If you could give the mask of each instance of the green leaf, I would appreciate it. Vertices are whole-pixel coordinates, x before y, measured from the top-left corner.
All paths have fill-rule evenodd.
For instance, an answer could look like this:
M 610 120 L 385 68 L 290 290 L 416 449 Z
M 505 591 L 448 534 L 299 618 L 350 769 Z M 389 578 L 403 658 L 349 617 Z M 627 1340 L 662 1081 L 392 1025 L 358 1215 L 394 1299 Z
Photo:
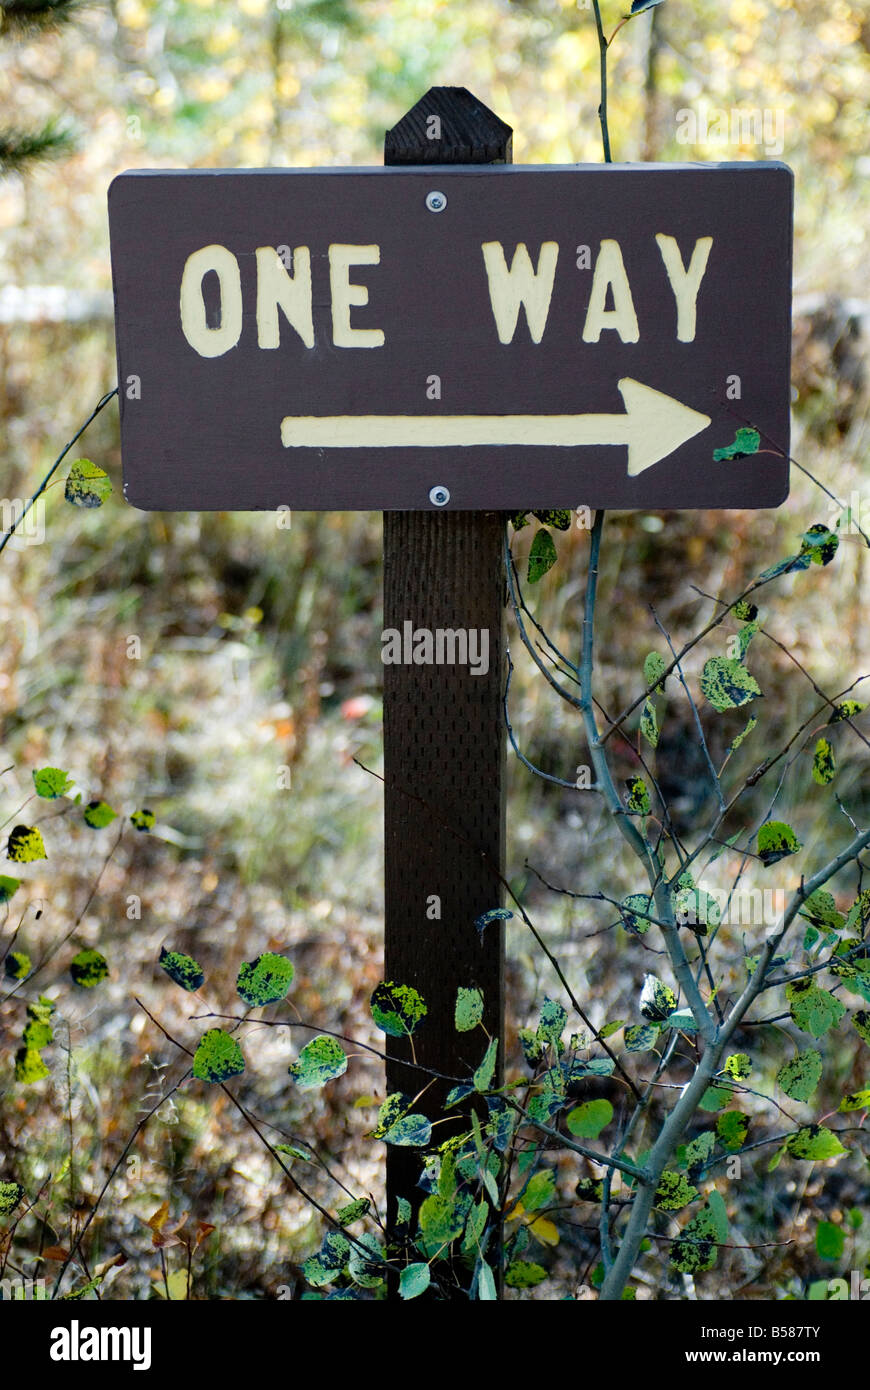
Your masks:
M 74 983 L 83 988 L 93 988 L 108 977 L 109 971 L 107 962 L 101 953 L 93 949 L 86 948 L 77 953 L 69 965 L 70 973 Z
M 431 1280 L 430 1266 L 424 1262 L 418 1262 L 404 1267 L 400 1274 L 399 1288 L 400 1296 L 403 1300 L 410 1300 L 423 1294 L 429 1287 Z
M 757 716 L 751 716 L 741 732 L 738 733 L 728 746 L 727 755 L 731 754 L 739 748 L 748 735 L 753 731 L 758 722 Z
M 712 657 L 705 662 L 700 679 L 700 688 L 707 701 L 719 712 L 740 707 L 763 694 L 754 678 L 738 658 Z
M 684 1158 L 688 1174 L 691 1181 L 697 1179 L 708 1162 L 712 1153 L 715 1143 L 715 1134 L 711 1131 L 707 1131 L 700 1134 L 686 1146 Z
M 843 1098 L 837 1110 L 842 1113 L 846 1113 L 854 1111 L 870 1110 L 870 1089 L 865 1088 L 848 1094 Z
M 760 827 L 757 838 L 758 855 L 764 866 L 768 867 L 785 857 L 798 853 L 802 847 L 792 828 L 788 824 L 778 821 L 769 821 Z
M 655 1206 L 662 1210 L 671 1211 L 680 1210 L 698 1197 L 698 1189 L 691 1185 L 684 1176 L 674 1171 L 665 1170 L 661 1175 L 660 1181 L 655 1193 Z
M 736 619 L 742 622 L 750 622 L 755 620 L 758 615 L 758 609 L 756 605 L 745 599 L 741 599 L 734 605 L 733 612 Z
M 48 1077 L 50 1073 L 49 1069 L 44 1062 L 39 1051 L 33 1048 L 22 1047 L 15 1054 L 15 1080 L 22 1084 L 33 1084 Z
M 812 773 L 813 780 L 819 785 L 827 785 L 835 778 L 837 766 L 832 744 L 825 737 L 820 737 L 815 746 Z
M 648 816 L 650 812 L 650 797 L 648 788 L 644 780 L 640 776 L 626 780 L 626 785 L 628 793 L 627 808 L 630 813 L 639 815 L 643 817 Z
M 759 581 L 768 581 L 785 573 L 804 570 L 809 568 L 811 561 L 809 554 L 802 554 L 787 557 L 766 569 L 758 576 Z
M 22 1037 L 23 1044 L 27 1048 L 42 1049 L 50 1044 L 53 1039 L 53 1030 L 50 1024 L 43 1020 L 30 1020 L 25 1027 Z
M 466 1218 L 471 1205 L 470 1195 L 446 1197 L 439 1193 L 433 1193 L 422 1202 L 419 1213 L 419 1224 L 420 1236 L 418 1244 L 425 1254 L 431 1258 L 446 1248 L 462 1234 Z
M 397 1197 L 397 1226 L 407 1226 L 410 1222 L 412 1214 L 411 1203 L 405 1198 Z
M 720 1086 L 708 1086 L 699 1102 L 699 1108 L 710 1114 L 720 1110 L 729 1103 L 733 1096 L 733 1088 Z
M 41 1021 L 48 1022 L 55 1011 L 55 1007 L 54 1002 L 42 995 L 39 1000 L 31 1003 L 27 1005 L 27 1013 L 28 1017 L 37 1021 Z
M 515 532 L 524 528 L 528 524 L 529 511 L 524 511 L 511 514 L 509 520 Z
M 385 1271 L 384 1264 L 384 1252 L 376 1237 L 369 1233 L 363 1233 L 350 1249 L 349 1268 L 350 1276 L 358 1286 L 366 1288 L 375 1288 L 383 1283 Z
M 204 974 L 198 963 L 191 957 L 181 952 L 167 950 L 162 947 L 159 960 L 160 966 L 174 982 L 186 991 L 192 992 L 200 988 L 204 981 Z
M 198 1079 L 216 1083 L 224 1082 L 233 1076 L 243 1073 L 245 1069 L 245 1063 L 241 1049 L 237 1041 L 223 1030 L 215 1028 L 207 1031 L 200 1039 L 195 1052 L 193 1064 L 193 1075 Z
M 807 980 L 797 980 L 788 984 L 785 991 L 791 1016 L 798 1027 L 816 1037 L 821 1037 L 832 1027 L 837 1025 L 846 1012 L 845 1006 L 830 992 L 819 988 Z
M 601 1202 L 603 1199 L 603 1181 L 586 1178 L 578 1180 L 575 1189 L 576 1194 L 581 1201 L 596 1202 Z
M 750 1118 L 739 1110 L 731 1110 L 723 1113 L 717 1118 L 716 1127 L 717 1138 L 724 1149 L 729 1152 L 734 1152 L 743 1147 L 747 1136 L 750 1124 Z
M 92 508 L 101 506 L 113 490 L 107 473 L 101 468 L 85 457 L 74 462 L 66 479 L 65 494 L 66 501 L 77 507 Z
M 25 1190 L 19 1183 L 12 1181 L 0 1181 L 0 1218 L 4 1219 L 10 1215 L 20 1203 L 25 1195 Z
M 694 887 L 684 888 L 677 892 L 674 898 L 674 912 L 678 925 L 687 925 L 700 936 L 707 936 L 709 926 L 717 927 L 721 921 L 721 910 L 716 899 L 704 890 Z
M 651 924 L 649 919 L 653 912 L 653 901 L 650 894 L 630 894 L 619 904 L 619 910 L 622 921 L 626 929 L 642 935 L 648 932 Z
M 646 974 L 644 980 L 640 1000 L 640 1012 L 643 1017 L 652 1022 L 663 1022 L 675 1011 L 677 1004 L 676 996 L 669 986 L 651 974 Z
M 249 962 L 243 963 L 239 970 L 236 985 L 238 994 L 249 1006 L 259 1006 L 280 1000 L 286 997 L 295 973 L 292 962 L 281 954 L 266 952 Z
M 643 665 L 643 676 L 648 688 L 654 688 L 654 694 L 664 694 L 664 683 L 662 678 L 666 669 L 666 663 L 662 656 L 656 651 L 650 651 L 645 658 Z
M 689 1009 L 683 1009 L 671 1013 L 664 1021 L 663 1026 L 667 1028 L 675 1029 L 684 1032 L 693 1033 L 697 1031 L 697 1024 L 691 1010 Z
M 709 1204 L 694 1216 L 684 1229 L 681 1235 L 674 1243 L 671 1250 L 671 1264 L 676 1271 L 692 1275 L 704 1272 L 712 1268 L 716 1263 L 718 1255 L 717 1242 L 717 1219 Z
M 847 699 L 835 705 L 832 713 L 828 721 L 831 724 L 838 722 L 842 722 L 853 717 L 866 708 L 866 702 L 862 702 L 852 699 Z
M 476 1254 L 479 1250 L 480 1242 L 489 1219 L 490 1205 L 482 1194 L 470 1210 L 467 1219 L 462 1244 L 462 1254 Z
M 288 1072 L 301 1090 L 319 1089 L 328 1082 L 343 1075 L 347 1069 L 347 1056 L 340 1044 L 336 1039 L 320 1034 L 307 1043 L 300 1053 L 296 1061 L 288 1067 Z
M 149 832 L 155 825 L 155 816 L 153 812 L 146 808 L 141 808 L 131 813 L 130 818 L 131 822 L 136 830 L 141 833 Z
M 808 1102 L 816 1090 L 822 1075 L 823 1065 L 821 1054 L 811 1048 L 800 1053 L 782 1066 L 777 1074 L 776 1081 L 785 1094 L 796 1101 Z
M 555 1172 L 548 1168 L 542 1168 L 532 1176 L 522 1192 L 520 1199 L 524 1208 L 528 1212 L 533 1212 L 552 1205 L 555 1196 L 556 1178 Z
M 478 1091 L 486 1091 L 492 1083 L 496 1065 L 498 1042 L 498 1037 L 493 1037 L 490 1041 L 483 1059 L 481 1063 L 475 1071 L 473 1077 L 474 1088 Z
M 845 1233 L 841 1227 L 830 1222 L 823 1221 L 818 1224 L 816 1231 L 816 1250 L 819 1258 L 826 1260 L 837 1261 L 842 1257 L 845 1247 Z
M 92 800 L 86 807 L 83 814 L 85 823 L 92 829 L 101 829 L 106 827 L 117 817 L 117 813 L 103 800 Z
M 728 1240 L 729 1225 L 726 1206 L 724 1200 L 719 1192 L 714 1189 L 709 1193 L 707 1204 L 713 1220 L 718 1243 L 723 1244 Z
M 547 1278 L 547 1271 L 537 1263 L 515 1260 L 510 1263 L 505 1272 L 505 1283 L 509 1288 L 524 1289 L 535 1287 Z
M 274 1150 L 278 1153 L 310 1163 L 315 1161 L 315 1158 L 310 1150 L 297 1144 L 287 1143 L 277 1143 L 273 1145 Z
M 736 432 L 733 444 L 716 449 L 713 453 L 713 458 L 716 462 L 742 459 L 758 452 L 761 442 L 761 437 L 758 431 L 750 427 L 739 427 Z
M 19 879 L 4 875 L 0 875 L 0 905 L 9 901 L 20 886 L 21 882 Z
M 851 931 L 860 930 L 863 936 L 866 928 L 870 925 L 870 889 L 864 889 L 849 910 L 845 923 L 846 928 Z
M 536 1068 L 543 1056 L 546 1044 L 538 1036 L 536 1031 L 530 1028 L 521 1028 L 516 1031 L 522 1049 L 525 1062 L 532 1069 Z
M 14 828 L 9 837 L 7 849 L 8 858 L 16 862 L 31 862 L 47 858 L 42 835 L 38 827 L 28 827 L 24 825 L 19 825 Z
M 824 524 L 816 523 L 805 532 L 802 541 L 801 554 L 808 555 L 813 563 L 825 566 L 831 562 L 836 554 L 839 546 L 839 537 Z
M 458 990 L 455 1008 L 455 1026 L 457 1031 L 462 1032 L 470 1031 L 479 1025 L 483 1016 L 483 1007 L 484 1003 L 482 991 L 475 987 L 467 988 L 459 986 Z
M 659 732 L 655 704 L 651 698 L 647 698 L 643 706 L 640 721 L 640 732 L 645 741 L 653 748 L 657 747 L 659 739 Z
M 497 1301 L 497 1294 L 494 1278 L 491 1267 L 483 1260 L 478 1269 L 478 1299 L 482 1301 Z
M 740 631 L 738 635 L 738 639 L 739 657 L 741 661 L 745 661 L 747 650 L 752 640 L 758 631 L 760 626 L 759 622 L 754 621 L 745 625 Z
M 5 972 L 7 977 L 19 981 L 26 979 L 32 968 L 32 960 L 28 953 L 21 951 L 10 951 L 5 958 Z
M 431 1140 L 431 1123 L 426 1116 L 418 1113 L 412 1113 L 403 1116 L 394 1123 L 382 1137 L 385 1143 L 398 1147 L 425 1147 Z
M 785 1149 L 794 1157 L 802 1160 L 813 1161 L 823 1160 L 849 1152 L 842 1145 L 836 1133 L 824 1126 L 812 1125 L 801 1128 L 789 1135 L 785 1142 Z
M 371 1207 L 371 1201 L 367 1198 L 358 1198 L 339 1209 L 336 1213 L 336 1218 L 340 1226 L 347 1227 L 353 1224 L 367 1215 Z
M 408 1036 L 414 1033 L 428 1012 L 427 1005 L 414 987 L 393 982 L 382 982 L 375 989 L 371 997 L 370 1006 L 373 1019 L 377 1027 L 386 1034 L 397 1037 Z
M 333 1282 L 341 1276 L 341 1270 L 325 1263 L 319 1254 L 315 1254 L 304 1261 L 302 1268 L 303 1275 L 307 1282 L 316 1288 L 323 1287 Z
M 741 1081 L 748 1078 L 752 1070 L 752 1060 L 747 1054 L 740 1053 L 730 1055 L 725 1062 L 723 1070 L 725 1074 L 734 1080 Z
M 839 930 L 844 924 L 844 916 L 836 908 L 834 896 L 826 890 L 818 889 L 807 898 L 800 909 L 800 915 L 818 927 L 824 929 Z
M 56 799 L 66 794 L 73 784 L 65 771 L 51 767 L 45 767 L 32 773 L 35 788 L 37 795 L 45 799 Z
M 852 1017 L 852 1024 L 863 1040 L 870 1045 L 870 1012 L 861 1010 L 855 1013 Z
M 621 1019 L 616 1019 L 604 1025 L 599 1029 L 598 1036 L 601 1040 L 608 1038 L 623 1028 L 626 1024 L 627 1020 Z
M 533 540 L 529 555 L 527 577 L 528 583 L 536 583 L 553 567 L 557 559 L 557 553 L 554 541 L 549 531 L 541 527 L 537 532 Z
M 558 1046 L 567 1021 L 567 1012 L 563 1006 L 545 995 L 541 1011 L 540 1019 L 537 1030 L 537 1037 L 542 1041 Z
M 495 921 L 504 921 L 512 918 L 514 914 L 511 910 L 502 908 L 494 908 L 486 911 L 478 916 L 475 920 L 474 924 L 482 940 L 486 927 Z
M 570 529 L 573 515 L 571 509 L 547 509 L 543 510 L 534 510 L 533 514 L 544 526 L 552 526 L 562 531 L 566 531 Z
M 624 1048 L 630 1052 L 636 1052 L 652 1050 L 657 1040 L 659 1031 L 657 1026 L 652 1024 L 638 1025 L 625 1029 L 623 1036 Z

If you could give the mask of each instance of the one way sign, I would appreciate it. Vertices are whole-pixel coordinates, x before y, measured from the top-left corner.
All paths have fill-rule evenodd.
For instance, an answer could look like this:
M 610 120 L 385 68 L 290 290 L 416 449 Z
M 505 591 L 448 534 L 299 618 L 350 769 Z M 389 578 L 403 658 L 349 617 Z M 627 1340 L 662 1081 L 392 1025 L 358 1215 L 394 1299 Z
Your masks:
M 150 509 L 507 509 L 535 507 L 682 508 L 773 507 L 788 493 L 792 174 L 780 163 L 665 166 L 463 166 L 317 170 L 129 172 L 114 180 L 109 195 L 125 492 L 131 504 Z

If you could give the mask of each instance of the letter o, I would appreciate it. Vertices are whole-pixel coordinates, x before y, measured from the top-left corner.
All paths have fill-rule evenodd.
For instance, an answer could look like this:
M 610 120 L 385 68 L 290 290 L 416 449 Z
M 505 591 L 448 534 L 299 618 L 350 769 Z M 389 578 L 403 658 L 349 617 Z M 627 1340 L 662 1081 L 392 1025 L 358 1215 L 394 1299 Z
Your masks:
M 181 326 L 186 339 L 200 356 L 211 358 L 219 356 L 236 346 L 241 335 L 243 316 L 240 270 L 235 256 L 223 246 L 212 244 L 191 254 L 186 261 L 182 277 L 180 293 Z M 217 272 L 220 284 L 221 320 L 219 327 L 212 328 L 207 325 L 204 299 L 202 293 L 202 280 L 209 271 Z

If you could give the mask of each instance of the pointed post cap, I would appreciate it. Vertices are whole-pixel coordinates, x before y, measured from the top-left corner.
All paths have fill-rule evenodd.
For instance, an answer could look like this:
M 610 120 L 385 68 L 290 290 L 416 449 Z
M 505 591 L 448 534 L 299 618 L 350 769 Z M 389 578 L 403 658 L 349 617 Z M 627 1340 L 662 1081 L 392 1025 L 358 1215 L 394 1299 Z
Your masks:
M 384 164 L 510 163 L 512 159 L 512 129 L 464 87 L 432 87 L 385 135 Z

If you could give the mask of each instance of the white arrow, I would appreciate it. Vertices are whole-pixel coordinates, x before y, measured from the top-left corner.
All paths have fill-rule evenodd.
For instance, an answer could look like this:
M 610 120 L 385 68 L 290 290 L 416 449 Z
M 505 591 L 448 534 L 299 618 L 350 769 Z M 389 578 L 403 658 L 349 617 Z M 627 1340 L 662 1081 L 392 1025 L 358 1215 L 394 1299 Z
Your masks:
M 709 426 L 711 418 L 652 388 L 625 376 L 617 383 L 626 408 L 624 414 L 524 415 L 416 415 L 286 416 L 281 423 L 282 444 L 288 448 L 338 448 L 512 446 L 549 447 L 574 447 L 588 445 L 628 446 L 628 474 L 634 477 L 663 459 Z

